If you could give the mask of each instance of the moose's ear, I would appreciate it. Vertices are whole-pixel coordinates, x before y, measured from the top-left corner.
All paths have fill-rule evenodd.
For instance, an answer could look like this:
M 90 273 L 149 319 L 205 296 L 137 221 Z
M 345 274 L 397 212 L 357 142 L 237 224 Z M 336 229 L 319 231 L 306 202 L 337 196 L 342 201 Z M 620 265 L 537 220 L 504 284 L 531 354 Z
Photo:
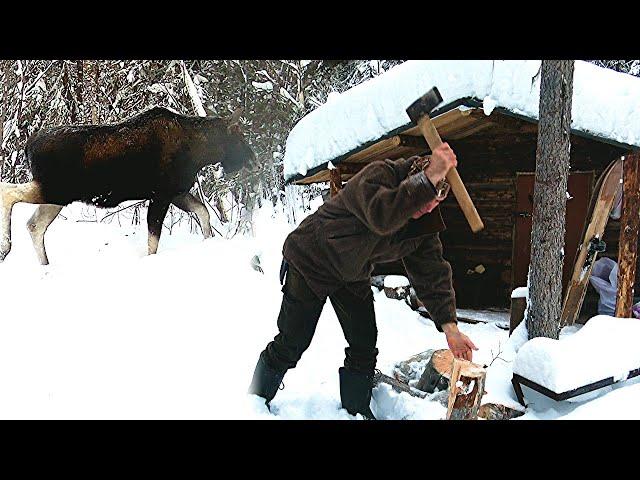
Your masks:
M 235 110 L 229 118 L 227 122 L 228 122 L 228 128 L 231 129 L 234 127 L 239 127 L 240 123 L 240 118 L 244 110 L 240 107 Z

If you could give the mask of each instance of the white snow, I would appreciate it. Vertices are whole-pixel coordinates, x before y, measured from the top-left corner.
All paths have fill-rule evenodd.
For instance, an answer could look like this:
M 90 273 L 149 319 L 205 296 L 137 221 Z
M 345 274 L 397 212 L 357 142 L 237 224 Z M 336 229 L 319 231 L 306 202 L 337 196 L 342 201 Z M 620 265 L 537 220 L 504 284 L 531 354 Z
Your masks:
M 268 91 L 272 91 L 273 89 L 273 83 L 269 81 L 264 82 L 260 82 L 252 81 L 252 85 L 258 90 Z
M 557 340 L 539 337 L 530 340 L 521 347 L 516 356 L 513 369 L 515 373 L 546 387 L 558 394 L 610 377 L 616 379 L 625 379 L 629 371 L 640 367 L 640 351 L 637 347 L 640 340 L 640 323 L 637 319 L 617 318 L 601 315 L 591 319 L 576 334 Z
M 46 234 L 50 266 L 39 266 L 25 224 L 35 207 L 18 203 L 13 212 L 13 249 L 0 270 L 0 419 L 355 419 L 340 407 L 338 368 L 343 364 L 346 342 L 332 307 L 327 302 L 312 342 L 296 368 L 288 372 L 284 379 L 285 388 L 277 393 L 269 413 L 260 399 L 245 394 L 259 353 L 277 332 L 276 322 L 282 296 L 278 277 L 283 239 L 295 226 L 287 223 L 281 205 L 274 209 L 269 204 L 255 213 L 255 236 L 203 240 L 201 235 L 190 233 L 185 222 L 164 230 L 157 256 L 146 256 L 146 227 L 130 225 L 130 221 L 95 223 L 75 205 L 65 208 Z M 390 375 L 395 364 L 425 350 L 447 348 L 445 336 L 431 322 L 410 309 L 405 303 L 392 300 L 373 288 L 378 329 L 378 368 Z M 459 323 L 459 327 L 479 348 L 472 357 L 476 363 L 489 365 L 484 403 L 494 402 L 520 409 L 510 382 L 518 345 L 527 332 L 523 322 L 511 338 L 493 322 L 476 324 Z M 633 379 L 602 392 L 595 400 L 580 403 L 554 402 L 528 390 L 524 393 L 530 403 L 523 418 L 636 418 L 640 391 Z M 434 398 L 418 399 L 382 385 L 373 390 L 372 410 L 380 419 L 443 419 L 447 409 Z M 561 343 L 571 340 L 579 327 L 563 328 Z M 250 267 L 252 257 L 259 253 L 263 275 Z M 630 356 L 634 350 L 622 344 Z
M 511 298 L 527 298 L 528 296 L 528 287 L 517 287 L 512 291 Z
M 496 323 L 496 325 L 508 328 L 510 317 L 509 311 L 479 310 L 474 310 L 457 308 L 456 312 L 459 319 L 460 317 L 474 321 L 488 323 Z
M 640 409 L 637 408 L 640 403 L 640 384 L 636 383 L 632 384 L 628 384 L 607 388 L 604 395 L 600 395 L 591 401 L 583 403 L 573 410 L 559 419 L 563 420 L 584 419 L 619 420 L 640 420 Z
M 339 94 L 331 92 L 326 103 L 306 116 L 295 125 L 287 140 L 284 163 L 284 175 L 287 180 L 334 159 L 410 123 L 405 110 L 410 104 L 434 86 L 438 87 L 445 104 L 467 97 L 472 97 L 482 102 L 485 115 L 490 115 L 497 106 L 533 119 L 538 119 L 541 62 L 537 60 L 475 60 L 471 61 L 418 60 L 405 62 L 370 80 Z M 572 108 L 572 129 L 633 146 L 640 146 L 640 79 L 582 61 L 575 61 Z
M 409 281 L 406 277 L 399 275 L 387 275 L 384 279 L 384 287 L 388 288 L 392 288 L 409 287 Z
M 165 228 L 157 255 L 146 256 L 146 227 L 114 221 L 109 224 L 79 221 L 78 206 L 65 207 L 61 213 L 69 219 L 58 218 L 47 232 L 47 249 L 51 264 L 43 268 L 37 262 L 25 224 L 35 207 L 19 203 L 13 210 L 13 248 L 0 270 L 0 418 L 197 419 L 221 418 L 354 419 L 340 408 L 338 367 L 342 366 L 346 344 L 338 321 L 329 302 L 323 312 L 313 341 L 297 367 L 286 374 L 283 388 L 272 403 L 273 413 L 269 413 L 260 401 L 245 394 L 259 353 L 277 332 L 276 322 L 282 296 L 278 277 L 283 239 L 294 226 L 285 222 L 283 214 L 266 207 L 255 213 L 256 237 L 214 238 L 207 240 L 189 232 L 184 223 L 174 226 L 171 236 Z M 428 348 L 446 348 L 445 337 L 433 325 L 402 302 L 393 301 L 374 289 L 379 335 L 378 369 L 390 374 L 396 362 Z M 374 390 L 373 410 L 382 419 L 443 419 L 447 410 L 438 402 L 413 398 L 382 385 Z M 479 361 L 490 361 L 490 351 L 506 340 L 507 332 L 491 326 L 459 325 L 482 350 L 475 353 Z M 252 269 L 249 261 L 259 251 L 264 275 Z

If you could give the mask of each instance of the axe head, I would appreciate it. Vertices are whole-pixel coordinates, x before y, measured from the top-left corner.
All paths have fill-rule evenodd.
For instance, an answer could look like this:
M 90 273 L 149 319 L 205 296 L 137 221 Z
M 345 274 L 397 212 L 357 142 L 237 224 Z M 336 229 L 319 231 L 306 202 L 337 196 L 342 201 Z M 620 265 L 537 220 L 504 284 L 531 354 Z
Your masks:
M 437 88 L 435 86 L 421 97 L 410 105 L 406 110 L 409 117 L 413 123 L 417 123 L 420 118 L 430 114 L 432 110 L 440 104 L 443 100 Z

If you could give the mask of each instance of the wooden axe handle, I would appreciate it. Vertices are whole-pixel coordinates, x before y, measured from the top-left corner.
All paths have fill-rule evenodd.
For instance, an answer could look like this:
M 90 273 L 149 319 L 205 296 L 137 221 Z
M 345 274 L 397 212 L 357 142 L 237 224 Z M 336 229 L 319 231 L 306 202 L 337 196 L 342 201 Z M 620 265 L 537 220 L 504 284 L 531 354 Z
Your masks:
M 456 168 L 451 168 L 447 174 L 446 179 L 450 186 L 473 232 L 476 233 L 483 229 L 484 225 L 458 173 Z M 418 126 L 432 151 L 443 143 L 438 133 L 429 116 L 426 115 L 418 121 Z

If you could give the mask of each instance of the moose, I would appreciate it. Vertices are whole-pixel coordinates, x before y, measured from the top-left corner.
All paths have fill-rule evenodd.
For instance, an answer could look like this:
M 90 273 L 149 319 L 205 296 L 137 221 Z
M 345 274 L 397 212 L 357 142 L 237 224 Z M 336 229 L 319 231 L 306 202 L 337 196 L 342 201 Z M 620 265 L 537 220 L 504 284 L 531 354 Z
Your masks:
M 4 261 L 11 248 L 11 212 L 15 203 L 24 202 L 39 205 L 27 224 L 40 264 L 45 265 L 49 263 L 44 244 L 44 233 L 64 206 L 77 201 L 103 208 L 115 207 L 125 200 L 148 200 L 148 254 L 156 254 L 164 218 L 171 203 L 185 212 L 195 212 L 206 239 L 212 235 L 208 210 L 202 202 L 189 193 L 197 172 L 206 165 L 220 163 L 227 174 L 242 170 L 255 172 L 258 166 L 254 152 L 244 140 L 239 122 L 242 111 L 238 108 L 229 118 L 199 117 L 182 115 L 165 108 L 155 107 L 120 123 L 104 125 L 63 126 L 40 130 L 32 135 L 26 143 L 25 152 L 33 178 L 31 182 L 20 184 L 0 183 L 0 262 Z

